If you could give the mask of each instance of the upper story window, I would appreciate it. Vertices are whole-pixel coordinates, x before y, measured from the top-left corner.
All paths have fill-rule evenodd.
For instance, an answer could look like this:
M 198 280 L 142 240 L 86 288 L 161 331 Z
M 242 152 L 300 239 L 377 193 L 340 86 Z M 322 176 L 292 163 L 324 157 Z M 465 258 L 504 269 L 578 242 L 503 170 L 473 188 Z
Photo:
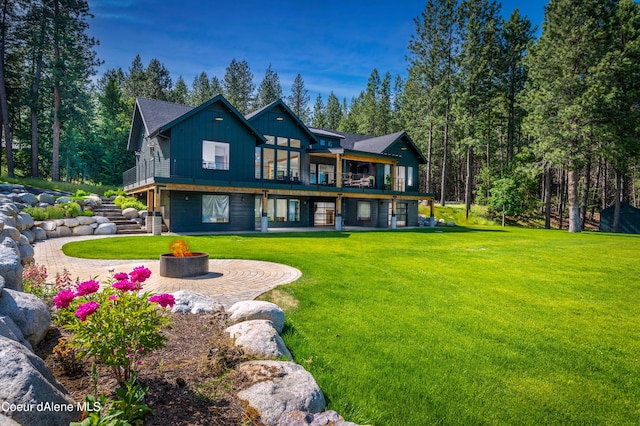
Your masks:
M 301 140 L 292 138 L 264 135 L 267 140 L 267 145 L 276 145 L 270 147 L 264 146 L 260 147 L 256 147 L 254 158 L 254 175 L 256 179 L 277 180 L 288 182 L 299 183 L 301 178 L 300 170 L 301 156 L 300 150 L 302 147 Z
M 202 165 L 203 169 L 220 170 L 229 170 L 229 143 L 203 140 L 202 147 Z

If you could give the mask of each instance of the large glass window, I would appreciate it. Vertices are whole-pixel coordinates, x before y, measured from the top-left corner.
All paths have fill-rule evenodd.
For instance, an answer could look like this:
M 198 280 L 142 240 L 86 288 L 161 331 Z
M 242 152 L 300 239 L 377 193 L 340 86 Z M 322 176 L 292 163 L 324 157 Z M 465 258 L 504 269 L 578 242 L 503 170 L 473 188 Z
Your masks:
M 409 187 L 413 187 L 414 185 L 414 168 L 410 166 L 407 169 L 407 186 Z
M 318 164 L 318 173 L 319 181 L 318 183 L 327 185 L 335 183 L 335 166 L 326 164 Z
M 294 222 L 296 222 L 300 221 L 300 200 L 296 199 L 290 199 L 289 201 L 288 220 Z
M 285 148 L 288 144 L 288 138 L 284 137 L 277 137 L 277 145 L 280 146 L 285 146 Z
M 276 150 L 277 158 L 277 180 L 287 180 L 288 176 L 288 166 L 287 168 L 288 160 L 288 151 L 284 150 Z
M 301 204 L 299 199 L 292 199 L 280 198 L 276 199 L 270 198 L 267 202 L 267 216 L 269 221 L 274 222 L 300 222 L 300 209 Z M 256 196 L 255 203 L 255 218 L 256 222 L 260 221 L 262 205 L 262 196 Z
M 265 179 L 275 179 L 275 150 L 271 148 L 264 148 L 262 158 L 263 165 L 263 169 L 262 178 Z
M 404 166 L 397 166 L 396 173 L 396 191 L 403 192 L 405 192 L 406 188 L 406 167 Z
M 255 151 L 254 162 L 255 176 L 256 180 L 261 178 L 261 170 L 262 152 L 262 148 L 256 146 Z
M 229 170 L 229 144 L 221 142 L 209 141 L 204 140 L 202 144 L 202 166 L 204 169 L 223 170 Z
M 290 147 L 293 148 L 301 148 L 301 141 L 298 139 L 292 139 L 294 138 L 290 139 Z
M 290 176 L 293 182 L 296 183 L 300 181 L 300 152 L 292 151 L 290 153 Z
M 369 201 L 358 201 L 357 204 L 357 220 L 360 221 L 370 221 L 371 219 L 371 202 Z
M 329 225 L 335 225 L 335 202 L 315 202 L 314 205 L 314 225 L 318 226 Z
M 202 194 L 202 223 L 225 223 L 229 222 L 229 195 L 216 195 Z

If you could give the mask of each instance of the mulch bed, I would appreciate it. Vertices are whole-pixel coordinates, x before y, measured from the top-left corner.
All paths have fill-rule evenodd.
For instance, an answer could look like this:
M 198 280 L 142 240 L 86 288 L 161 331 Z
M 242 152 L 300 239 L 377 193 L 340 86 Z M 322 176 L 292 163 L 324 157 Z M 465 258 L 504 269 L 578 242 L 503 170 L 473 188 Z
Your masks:
M 141 385 L 149 388 L 144 400 L 155 413 L 145 418 L 145 425 L 171 426 L 178 425 L 261 425 L 255 412 L 244 405 L 237 397 L 237 392 L 247 385 L 245 377 L 234 368 L 239 363 L 248 359 L 223 331 L 227 326 L 225 314 L 221 311 L 209 314 L 197 315 L 171 314 L 172 324 L 162 332 L 167 338 L 166 347 L 146 355 L 142 360 L 138 373 L 138 380 Z M 96 365 L 97 376 L 92 374 L 92 360 L 74 361 L 73 355 L 61 356 L 60 347 L 55 348 L 59 341 L 67 332 L 57 327 L 53 327 L 36 351 L 61 384 L 68 390 L 75 401 L 84 401 L 85 396 L 98 394 L 106 393 L 110 398 L 114 396 L 117 383 L 109 369 L 103 365 Z

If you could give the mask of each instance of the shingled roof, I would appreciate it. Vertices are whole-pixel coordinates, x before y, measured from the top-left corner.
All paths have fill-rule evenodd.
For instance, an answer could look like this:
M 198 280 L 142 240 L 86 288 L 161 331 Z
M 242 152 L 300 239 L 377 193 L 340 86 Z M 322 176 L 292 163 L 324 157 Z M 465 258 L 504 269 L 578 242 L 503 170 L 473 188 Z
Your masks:
M 184 105 L 139 97 L 135 99 L 141 115 L 142 119 L 145 125 L 147 134 L 152 134 L 166 124 L 194 109 L 194 107 Z

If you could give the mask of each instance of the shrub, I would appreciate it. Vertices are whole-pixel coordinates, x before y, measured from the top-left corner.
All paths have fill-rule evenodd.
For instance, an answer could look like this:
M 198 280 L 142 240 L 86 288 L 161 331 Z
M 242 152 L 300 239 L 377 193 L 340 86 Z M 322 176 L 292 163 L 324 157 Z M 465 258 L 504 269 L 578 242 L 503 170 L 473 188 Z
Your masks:
M 116 189 L 118 190 L 108 190 L 104 192 L 104 196 L 106 197 L 119 196 L 124 196 L 126 195 L 125 191 L 121 188 Z
M 25 207 L 22 211 L 28 214 L 35 220 L 42 221 L 47 219 L 48 217 L 47 210 L 41 207 Z
M 73 333 L 68 344 L 78 349 L 80 357 L 94 357 L 106 365 L 111 367 L 118 382 L 124 384 L 135 376 L 135 370 L 143 355 L 164 346 L 166 337 L 159 333 L 161 328 L 170 324 L 170 317 L 164 315 L 158 307 L 172 306 L 175 302 L 173 296 L 169 294 L 155 295 L 149 292 L 139 293 L 142 288 L 142 284 L 152 273 L 142 266 L 135 268 L 130 274 L 118 273 L 104 283 L 108 286 L 99 292 L 100 284 L 93 280 L 80 283 L 76 292 L 65 290 L 60 291 L 53 300 L 58 311 L 56 320 Z
M 65 210 L 63 207 L 56 205 L 58 206 L 48 206 L 47 209 L 47 219 L 63 219 L 65 216 Z
M 114 204 L 118 205 L 122 209 L 130 208 L 134 208 L 137 210 L 144 210 L 147 208 L 145 204 L 134 197 L 129 197 L 119 196 L 114 199 Z
M 74 194 L 73 197 L 76 198 L 82 198 L 91 195 L 91 193 L 87 191 L 81 189 L 77 189 Z

